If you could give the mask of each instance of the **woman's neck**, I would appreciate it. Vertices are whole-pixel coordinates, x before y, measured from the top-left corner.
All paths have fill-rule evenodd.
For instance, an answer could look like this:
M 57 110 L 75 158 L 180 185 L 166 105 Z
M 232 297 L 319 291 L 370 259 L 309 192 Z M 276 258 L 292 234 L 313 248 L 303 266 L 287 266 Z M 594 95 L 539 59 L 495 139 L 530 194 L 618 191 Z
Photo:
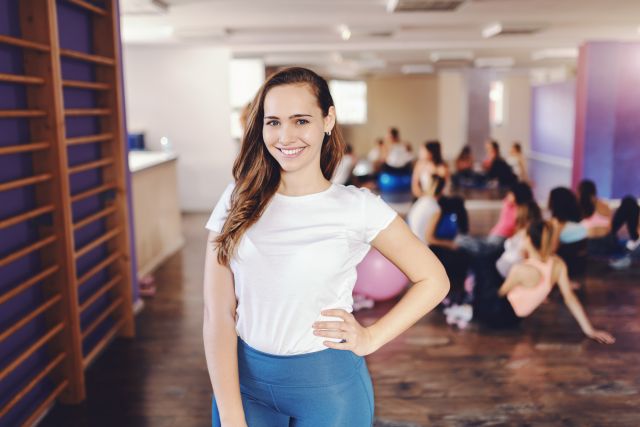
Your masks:
M 289 196 L 301 196 L 320 192 L 326 190 L 332 183 L 324 177 L 320 170 L 309 172 L 302 170 L 301 171 L 291 172 L 281 172 L 281 177 L 280 184 L 277 191 L 278 193 Z

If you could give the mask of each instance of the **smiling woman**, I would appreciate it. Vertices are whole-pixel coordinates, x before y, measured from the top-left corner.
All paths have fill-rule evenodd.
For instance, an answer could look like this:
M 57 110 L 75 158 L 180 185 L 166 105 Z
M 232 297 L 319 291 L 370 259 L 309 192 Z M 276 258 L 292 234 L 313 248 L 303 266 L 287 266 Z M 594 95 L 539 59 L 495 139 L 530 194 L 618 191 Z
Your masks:
M 206 226 L 210 233 L 206 254 L 204 288 L 205 307 L 203 333 L 206 355 L 213 390 L 212 421 L 214 426 L 297 426 L 301 427 L 346 426 L 372 426 L 374 407 L 373 387 L 364 356 L 372 353 L 415 323 L 442 300 L 450 288 L 442 265 L 386 203 L 366 189 L 332 184 L 329 180 L 345 149 L 336 121 L 335 108 L 326 81 L 312 71 L 301 68 L 290 68 L 272 75 L 257 93 L 233 172 L 236 181 L 228 186 L 215 208 Z M 414 284 L 391 311 L 370 327 L 361 326 L 352 314 L 352 292 L 357 276 L 356 267 L 373 246 L 399 267 Z

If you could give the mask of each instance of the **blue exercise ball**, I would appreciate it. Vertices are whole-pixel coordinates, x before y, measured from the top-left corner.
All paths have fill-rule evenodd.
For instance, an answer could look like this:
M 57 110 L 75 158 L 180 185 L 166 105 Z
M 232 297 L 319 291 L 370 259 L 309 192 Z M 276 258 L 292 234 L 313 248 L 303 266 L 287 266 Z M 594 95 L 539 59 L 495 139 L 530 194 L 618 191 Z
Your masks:
M 392 193 L 401 192 L 406 192 L 411 190 L 411 174 L 395 174 L 387 172 L 381 172 L 378 177 L 377 183 L 379 188 L 381 192 L 388 192 Z

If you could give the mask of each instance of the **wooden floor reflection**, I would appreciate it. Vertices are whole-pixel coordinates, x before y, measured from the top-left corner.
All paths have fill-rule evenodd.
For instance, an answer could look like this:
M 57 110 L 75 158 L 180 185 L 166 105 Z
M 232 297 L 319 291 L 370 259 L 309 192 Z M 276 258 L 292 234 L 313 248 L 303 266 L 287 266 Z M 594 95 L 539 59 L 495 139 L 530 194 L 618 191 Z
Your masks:
M 638 303 L 640 299 L 640 267 L 617 273 L 598 263 L 591 266 L 582 299 L 594 324 L 609 329 L 619 340 L 614 346 L 599 345 L 584 338 L 575 322 L 556 295 L 516 331 L 491 332 L 472 326 L 462 331 L 447 326 L 441 313 L 434 312 L 389 344 L 366 358 L 374 383 L 377 418 L 383 421 L 407 422 L 413 425 L 462 426 L 512 425 L 611 426 L 640 426 L 640 320 Z M 206 215 L 186 215 L 184 224 L 187 246 L 157 271 L 158 292 L 136 319 L 138 335 L 134 341 L 118 340 L 88 370 L 88 399 L 80 406 L 56 406 L 42 422 L 41 426 L 124 426 L 185 427 L 210 425 L 210 387 L 204 359 L 201 334 L 202 302 L 201 294 L 203 251 L 206 235 L 203 228 Z M 393 301 L 356 313 L 362 323 L 372 322 L 391 307 Z M 477 232 L 493 221 L 494 214 L 481 212 L 472 214 L 472 225 Z

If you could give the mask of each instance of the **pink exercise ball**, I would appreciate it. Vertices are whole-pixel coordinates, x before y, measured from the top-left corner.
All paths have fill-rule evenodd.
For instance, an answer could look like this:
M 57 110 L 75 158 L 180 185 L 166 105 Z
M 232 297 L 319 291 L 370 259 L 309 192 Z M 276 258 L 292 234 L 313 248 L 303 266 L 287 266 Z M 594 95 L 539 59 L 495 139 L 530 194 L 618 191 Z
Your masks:
M 374 248 L 371 249 L 363 260 L 357 267 L 357 280 L 354 288 L 354 292 L 360 294 L 377 301 L 383 301 L 395 297 L 403 291 L 408 282 L 408 278 L 390 261 Z

